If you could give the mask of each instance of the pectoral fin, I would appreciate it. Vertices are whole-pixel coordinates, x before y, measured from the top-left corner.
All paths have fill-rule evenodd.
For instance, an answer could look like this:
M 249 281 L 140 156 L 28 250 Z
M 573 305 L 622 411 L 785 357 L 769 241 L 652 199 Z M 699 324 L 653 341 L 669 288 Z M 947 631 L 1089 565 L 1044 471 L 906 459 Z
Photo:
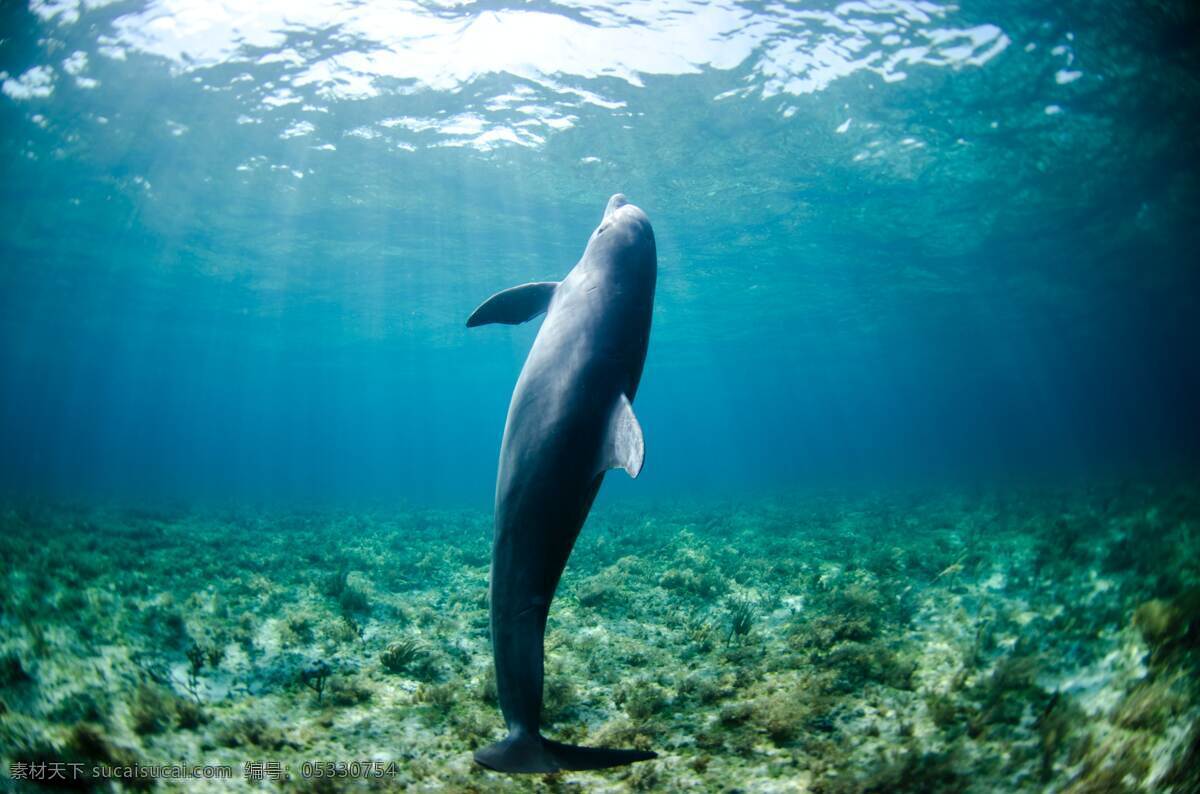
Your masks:
M 623 468 L 635 479 L 639 474 L 644 462 L 644 442 L 642 430 L 633 412 L 631 403 L 623 392 L 619 397 L 610 419 L 606 441 L 601 453 L 600 472 L 615 468 Z
M 493 323 L 512 324 L 521 324 L 547 311 L 551 299 L 559 282 L 534 282 L 507 289 L 493 295 L 476 308 L 465 324 L 470 327 Z

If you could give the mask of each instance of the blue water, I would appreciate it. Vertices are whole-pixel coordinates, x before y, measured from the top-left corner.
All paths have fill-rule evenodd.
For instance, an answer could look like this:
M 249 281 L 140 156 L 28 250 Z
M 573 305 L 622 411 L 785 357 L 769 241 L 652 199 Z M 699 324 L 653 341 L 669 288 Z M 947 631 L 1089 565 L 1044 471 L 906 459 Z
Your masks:
M 649 214 L 657 234 L 660 270 L 650 351 L 636 409 L 646 435 L 647 463 L 638 482 L 611 476 L 604 499 L 751 493 L 825 483 L 993 482 L 1192 471 L 1200 456 L 1197 230 L 1200 213 L 1196 12 L 1184 3 L 687 3 L 254 3 L 237 12 L 197 0 L 138 2 L 59 1 L 4 5 L 0 65 L 0 489 L 11 494 L 126 499 L 489 501 L 507 400 L 537 326 L 464 328 L 465 317 L 488 294 L 523 281 L 558 279 L 575 263 L 610 194 L 621 190 Z

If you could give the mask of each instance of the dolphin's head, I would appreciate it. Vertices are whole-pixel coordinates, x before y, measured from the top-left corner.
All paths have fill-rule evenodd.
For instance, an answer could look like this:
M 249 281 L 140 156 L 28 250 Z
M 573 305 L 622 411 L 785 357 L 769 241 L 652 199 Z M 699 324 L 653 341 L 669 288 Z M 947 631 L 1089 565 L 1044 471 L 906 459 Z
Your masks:
M 624 194 L 616 193 L 608 200 L 602 221 L 592 234 L 588 244 L 588 252 L 594 252 L 598 260 L 620 264 L 622 270 L 627 270 L 632 265 L 637 265 L 636 270 L 653 273 L 656 267 L 656 259 L 654 234 L 648 217 L 640 208 L 630 203 Z
M 609 200 L 606 206 L 602 220 L 601 222 L 608 221 L 615 211 L 624 206 L 628 205 L 629 203 L 625 195 L 621 193 L 615 193 Z
M 650 230 L 649 220 L 645 213 L 638 207 L 630 203 L 624 194 L 618 193 L 612 195 L 606 205 L 603 217 L 593 236 L 593 239 L 604 234 L 614 227 L 623 228 L 628 232 L 632 231 L 636 235 L 642 235 Z

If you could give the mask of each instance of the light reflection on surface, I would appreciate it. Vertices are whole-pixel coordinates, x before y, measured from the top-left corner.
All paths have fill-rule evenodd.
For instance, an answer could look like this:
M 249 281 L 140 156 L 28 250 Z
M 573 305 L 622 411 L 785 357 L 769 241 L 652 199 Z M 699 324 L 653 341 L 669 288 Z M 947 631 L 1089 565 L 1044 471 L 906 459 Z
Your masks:
M 158 57 L 174 74 L 199 74 L 212 88 L 230 84 L 228 75 L 205 75 L 218 67 L 243 63 L 247 68 L 277 66 L 283 71 L 275 81 L 253 81 L 243 91 L 243 124 L 261 113 L 304 102 L 318 112 L 325 103 L 435 92 L 452 96 L 487 76 L 508 75 L 512 86 L 487 98 L 472 113 L 401 124 L 415 133 L 433 130 L 438 135 L 409 138 L 410 145 L 467 145 L 484 151 L 499 145 L 541 146 L 549 135 L 575 126 L 580 106 L 619 110 L 627 105 L 610 81 L 641 88 L 648 78 L 748 68 L 744 85 L 720 93 L 715 98 L 797 96 L 820 92 L 837 80 L 859 72 L 875 73 L 886 83 L 904 80 L 915 67 L 981 67 L 1007 47 L 1011 40 L 994 24 L 955 24 L 959 12 L 950 4 L 872 0 L 816 8 L 791 5 L 663 0 L 609 4 L 562 3 L 537 10 L 397 2 L 302 2 L 271 0 L 250 4 L 201 0 L 154 0 L 139 11 L 120 13 L 96 35 L 94 54 L 79 49 L 61 68 L 86 87 L 88 57 L 123 60 L 134 54 Z M 46 63 L 5 81 L 4 90 L 14 100 L 47 96 L 54 91 L 54 66 Z M 30 6 L 43 19 L 68 29 L 107 2 L 35 2 Z M 288 137 L 305 134 L 292 125 Z

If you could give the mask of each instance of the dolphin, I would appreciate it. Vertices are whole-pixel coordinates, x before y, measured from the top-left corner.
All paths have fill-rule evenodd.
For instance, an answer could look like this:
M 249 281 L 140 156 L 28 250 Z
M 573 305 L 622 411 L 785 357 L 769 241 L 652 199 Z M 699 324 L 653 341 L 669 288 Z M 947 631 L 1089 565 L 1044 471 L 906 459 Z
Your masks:
M 647 215 L 620 194 L 613 195 L 581 258 L 561 282 L 534 282 L 507 289 L 488 298 L 468 317 L 468 328 L 491 323 L 521 324 L 545 312 L 545 317 L 514 388 L 501 444 L 495 499 L 495 521 L 490 579 L 490 624 L 498 697 L 508 732 L 507 738 L 474 752 L 477 763 L 496 771 L 528 773 L 598 769 L 655 758 L 655 752 L 574 746 L 546 739 L 540 734 L 544 665 L 544 634 L 548 611 L 566 563 L 607 470 L 620 467 L 636 478 L 644 461 L 643 432 L 632 410 L 647 351 L 657 271 L 655 238 Z

